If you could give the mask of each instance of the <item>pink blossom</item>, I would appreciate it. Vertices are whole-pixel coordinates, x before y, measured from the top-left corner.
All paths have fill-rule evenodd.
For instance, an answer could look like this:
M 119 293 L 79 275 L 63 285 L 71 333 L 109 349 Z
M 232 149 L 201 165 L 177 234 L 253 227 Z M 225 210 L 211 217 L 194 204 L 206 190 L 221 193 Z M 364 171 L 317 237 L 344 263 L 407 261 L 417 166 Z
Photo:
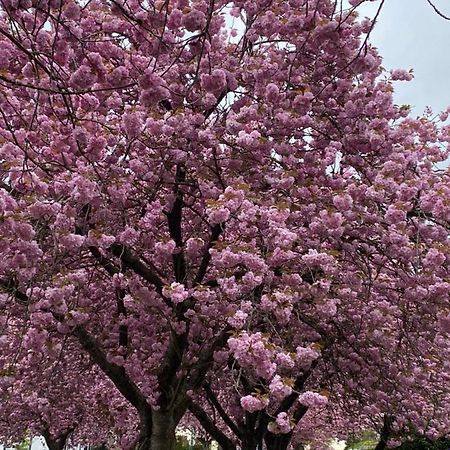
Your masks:
M 434 248 L 431 248 L 427 253 L 423 262 L 424 266 L 428 269 L 434 269 L 442 265 L 446 260 L 446 259 L 445 255 Z
M 133 138 L 138 137 L 142 129 L 143 125 L 141 118 L 139 114 L 135 112 L 131 113 L 127 113 L 124 115 L 122 120 L 125 131 L 128 137 Z
M 72 20 L 76 20 L 79 18 L 80 14 L 80 7 L 74 2 L 66 2 L 68 3 L 65 7 L 63 13 L 63 14 L 67 19 Z
M 260 396 L 258 397 L 252 395 L 248 395 L 241 398 L 240 403 L 243 409 L 251 413 L 257 411 L 264 409 L 268 404 L 268 400 L 267 399 Z
M 174 282 L 169 286 L 165 286 L 162 291 L 164 296 L 170 298 L 174 304 L 177 304 L 182 302 L 186 300 L 189 296 L 189 291 L 185 290 L 185 286 L 179 283 Z
M 108 74 L 107 78 L 111 85 L 116 86 L 120 86 L 126 83 L 127 80 L 129 75 L 129 72 L 127 68 L 123 66 L 119 66 L 119 67 L 114 68 L 111 73 Z
M 310 391 L 306 391 L 300 395 L 298 401 L 304 405 L 309 407 L 312 408 L 320 408 L 324 407 L 327 403 L 329 399 L 325 396 L 321 395 L 321 394 Z
M 214 208 L 209 211 L 208 218 L 211 224 L 218 224 L 226 222 L 229 219 L 230 215 L 230 210 L 225 207 L 220 207 L 218 208 Z
M 405 70 L 399 69 L 394 69 L 396 70 L 391 71 L 391 78 L 395 81 L 410 81 L 413 77 L 411 73 Z
M 268 426 L 268 430 L 273 433 L 276 434 L 285 434 L 290 432 L 292 428 L 291 424 L 290 423 L 289 418 L 286 412 L 282 412 L 277 415 L 275 422 L 270 422 Z
M 243 328 L 247 319 L 248 315 L 248 314 L 240 310 L 238 310 L 232 317 L 228 319 L 228 323 L 232 326 L 237 329 Z
M 176 30 L 176 29 L 181 27 L 182 24 L 183 12 L 176 8 L 174 8 L 169 15 L 167 22 L 167 27 L 172 30 Z
M 192 32 L 203 28 L 206 23 L 206 18 L 204 13 L 198 9 L 194 9 L 188 13 L 183 16 L 182 21 L 183 26 L 185 27 L 187 31 Z
M 226 73 L 221 69 L 216 69 L 212 71 L 211 75 L 205 74 L 206 73 L 201 74 L 201 84 L 203 88 L 207 91 L 212 92 L 216 92 L 218 93 L 223 91 L 226 86 L 227 82 Z
M 273 83 L 269 83 L 266 87 L 265 93 L 266 97 L 271 103 L 275 103 L 278 101 L 279 95 L 279 89 L 277 85 Z
M 353 204 L 353 200 L 351 196 L 348 194 L 344 194 L 336 196 L 333 199 L 333 203 L 336 208 L 341 211 L 347 211 L 351 208 Z
M 279 375 L 275 375 L 275 376 L 272 380 L 269 386 L 269 389 L 271 394 L 275 399 L 280 400 L 288 396 L 292 392 L 292 388 L 284 383 Z
M 308 368 L 310 367 L 313 361 L 317 359 L 320 355 L 317 351 L 310 347 L 306 347 L 298 346 L 296 349 L 297 360 L 299 363 L 301 367 Z
M 71 75 L 70 81 L 73 86 L 77 88 L 83 89 L 87 89 L 92 87 L 96 80 L 96 76 L 93 72 L 91 68 L 86 65 L 82 65 Z
M 74 234 L 68 234 L 60 237 L 59 241 L 62 246 L 67 250 L 71 251 L 75 251 L 79 249 L 83 244 L 84 243 L 86 238 L 83 236 L 78 235 Z
M 443 333 L 450 334 L 450 314 L 448 315 L 439 317 L 439 325 L 440 329 Z

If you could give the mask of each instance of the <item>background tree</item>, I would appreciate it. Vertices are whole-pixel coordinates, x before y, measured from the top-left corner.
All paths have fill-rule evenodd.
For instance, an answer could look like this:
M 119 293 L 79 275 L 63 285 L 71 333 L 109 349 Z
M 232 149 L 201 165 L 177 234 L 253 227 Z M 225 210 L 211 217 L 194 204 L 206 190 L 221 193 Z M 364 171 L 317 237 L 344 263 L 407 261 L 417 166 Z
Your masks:
M 10 318 L 4 325 L 3 334 L 9 338 L 2 340 L 1 355 L 3 368 L 0 379 L 1 386 L 0 437 L 1 442 L 9 444 L 19 442 L 24 437 L 43 436 L 49 449 L 63 449 L 71 442 L 95 444 L 108 441 L 113 445 L 133 439 L 136 431 L 133 413 L 121 396 L 117 394 L 113 386 L 92 363 L 87 355 L 80 354 L 70 341 L 65 340 L 59 342 L 60 335 L 55 335 L 55 330 L 49 329 L 36 333 L 36 329 L 27 321 L 17 321 Z M 38 321 L 39 315 L 34 314 L 34 321 Z

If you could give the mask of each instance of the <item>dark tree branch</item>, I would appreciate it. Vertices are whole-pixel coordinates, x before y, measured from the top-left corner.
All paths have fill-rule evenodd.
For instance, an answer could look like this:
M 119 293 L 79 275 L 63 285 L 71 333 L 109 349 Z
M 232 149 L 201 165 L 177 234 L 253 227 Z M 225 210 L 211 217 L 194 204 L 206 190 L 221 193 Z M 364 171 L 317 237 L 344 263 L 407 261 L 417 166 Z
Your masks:
M 171 210 L 167 215 L 168 221 L 169 232 L 176 245 L 176 252 L 172 255 L 175 280 L 180 283 L 184 283 L 186 280 L 186 266 L 183 249 L 182 226 L 183 193 L 180 189 L 180 183 L 184 182 L 186 178 L 186 173 L 184 165 L 178 164 L 176 168 L 174 191 L 175 200 Z
M 231 90 L 225 89 L 219 96 L 217 99 L 216 103 L 204 112 L 203 115 L 207 120 L 216 109 L 222 101 L 230 91 Z
M 211 229 L 211 234 L 210 239 L 204 251 L 203 255 L 198 272 L 193 282 L 193 286 L 200 284 L 203 280 L 206 274 L 211 257 L 209 251 L 212 247 L 217 241 L 224 228 L 224 224 L 215 224 Z
M 219 414 L 224 422 L 233 432 L 238 438 L 241 438 L 242 432 L 236 424 L 232 420 L 223 408 L 214 392 L 213 391 L 210 385 L 206 382 L 203 386 L 207 397 Z
M 188 407 L 189 411 L 193 414 L 204 429 L 209 435 L 215 439 L 223 450 L 236 450 L 236 446 L 212 421 L 208 415 L 197 403 L 191 402 Z
M 438 15 L 446 20 L 450 20 L 450 17 L 446 15 L 443 14 L 434 4 L 431 0 L 427 0 L 428 3 L 434 10 Z
M 393 416 L 392 416 L 385 414 L 383 420 L 383 426 L 380 435 L 380 439 L 376 446 L 374 450 L 383 450 L 387 447 L 387 443 L 390 437 L 392 431 L 392 427 L 394 420 Z
M 224 346 L 228 340 L 231 327 L 227 325 L 208 348 L 204 350 L 196 363 L 192 372 L 187 381 L 187 390 L 195 390 L 201 387 L 203 383 L 207 373 L 213 365 L 214 361 L 213 356 L 215 351 L 220 348 Z
M 113 255 L 120 259 L 125 265 L 139 275 L 145 280 L 155 287 L 156 291 L 162 296 L 163 283 L 161 279 L 149 268 L 145 265 L 139 257 L 130 249 L 126 246 L 121 244 L 116 243 L 111 245 L 109 249 Z
M 89 246 L 88 248 L 92 255 L 96 260 L 106 271 L 110 276 L 120 273 L 120 269 L 110 260 L 101 254 L 101 253 L 97 247 L 93 246 Z
M 170 338 L 169 344 L 164 356 L 160 369 L 158 377 L 159 388 L 161 393 L 158 402 L 162 404 L 170 403 L 173 399 L 171 398 L 174 390 L 174 386 L 176 379 L 176 374 L 182 362 L 182 356 L 187 345 L 187 334 L 178 335 L 174 332 L 172 332 Z
M 41 432 L 46 442 L 47 446 L 50 450 L 62 450 L 65 448 L 69 435 L 75 430 L 71 429 L 68 430 L 60 436 L 53 438 L 47 426 Z
M 283 400 L 277 409 L 274 414 L 275 416 L 282 412 L 287 412 L 296 402 L 299 396 L 312 372 L 317 365 L 319 360 L 317 358 L 311 365 L 311 367 L 301 375 L 297 377 L 294 383 L 294 391 Z M 268 433 L 267 426 L 271 418 L 266 414 L 260 419 L 256 433 L 259 439 L 263 439 Z M 303 411 L 303 405 L 300 405 L 294 413 L 294 420 L 296 424 L 303 416 L 307 410 Z
M 100 345 L 93 336 L 88 333 L 82 326 L 78 326 L 73 330 L 73 334 L 77 339 L 82 347 L 115 385 L 124 397 L 139 411 L 146 410 L 150 411 L 150 407 L 145 398 L 136 385 L 129 378 L 124 368 L 108 361 L 107 358 Z
M 122 271 L 110 260 L 107 257 L 103 256 L 98 248 L 94 246 L 89 246 L 88 248 L 94 258 L 105 270 L 111 277 L 112 277 Z M 124 302 L 124 298 L 126 293 L 124 289 L 118 288 L 116 290 L 116 297 L 117 313 L 126 317 L 127 313 Z M 126 348 L 128 345 L 128 327 L 125 325 L 119 325 L 119 346 Z M 83 227 L 77 226 L 76 229 L 77 234 L 85 235 L 86 233 Z M 86 215 L 89 215 L 90 208 L 85 206 L 84 211 Z
M 13 277 L 9 277 L 11 278 L 0 280 L 0 289 L 1 289 L 5 292 L 13 296 L 20 303 L 24 305 L 28 305 L 30 301 L 29 297 L 24 293 L 19 290 L 17 285 Z

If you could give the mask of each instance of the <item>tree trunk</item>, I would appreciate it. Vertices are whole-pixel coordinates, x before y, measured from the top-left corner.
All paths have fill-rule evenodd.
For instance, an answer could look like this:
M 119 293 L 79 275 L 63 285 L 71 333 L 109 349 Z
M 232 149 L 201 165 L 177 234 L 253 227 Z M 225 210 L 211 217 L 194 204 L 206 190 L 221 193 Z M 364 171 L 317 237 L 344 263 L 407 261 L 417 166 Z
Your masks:
M 49 450 L 63 450 L 65 446 L 65 443 L 63 443 L 56 441 L 47 441 L 46 439 L 47 448 L 48 446 Z
M 57 438 L 53 438 L 53 437 L 50 433 L 50 432 L 47 427 L 46 429 L 42 430 L 41 432 L 49 449 L 50 450 L 64 450 L 68 436 L 74 430 L 69 430 L 65 433 Z
M 287 450 L 290 444 L 292 436 L 292 433 L 274 435 L 276 434 L 268 433 L 266 434 L 265 439 L 266 446 L 271 450 Z
M 258 444 L 253 436 L 246 436 L 242 439 L 241 444 L 241 450 L 257 450 L 258 448 Z
M 152 417 L 152 431 L 150 443 L 150 450 L 174 450 L 176 442 L 175 433 L 176 424 L 173 415 L 170 411 L 162 411 L 158 410 L 153 412 Z
M 134 448 L 134 450 L 151 450 L 151 445 L 150 438 L 147 436 L 140 436 Z
M 378 443 L 375 448 L 375 450 L 383 450 L 387 447 L 387 443 L 390 437 L 392 430 L 392 425 L 394 421 L 394 417 L 389 415 L 385 415 L 384 418 L 382 431 L 381 429 L 380 439 Z
M 150 438 L 152 430 L 152 414 L 151 410 L 144 409 L 139 412 L 140 417 L 140 421 L 139 428 L 140 431 L 138 439 L 134 447 L 137 450 L 151 450 L 151 442 Z

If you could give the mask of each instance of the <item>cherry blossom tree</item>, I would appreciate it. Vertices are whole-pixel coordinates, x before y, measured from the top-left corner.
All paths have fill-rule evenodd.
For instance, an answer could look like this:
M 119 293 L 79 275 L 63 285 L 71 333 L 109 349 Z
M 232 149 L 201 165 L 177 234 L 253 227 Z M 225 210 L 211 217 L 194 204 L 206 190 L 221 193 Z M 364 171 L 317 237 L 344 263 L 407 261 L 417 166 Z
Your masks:
M 407 81 L 413 76 L 402 69 L 384 73 L 379 56 L 368 40 L 375 21 L 357 18 L 358 0 L 346 8 L 337 0 L 169 0 L 163 1 L 113 0 L 2 0 L 0 22 L 0 177 L 1 295 L 2 329 L 0 362 L 7 396 L 18 385 L 34 390 L 36 398 L 45 398 L 45 389 L 72 400 L 88 423 L 93 413 L 72 390 L 78 387 L 105 397 L 108 409 L 120 422 L 115 429 L 123 448 L 170 450 L 175 446 L 175 429 L 181 421 L 193 421 L 225 449 L 286 449 L 295 444 L 324 444 L 326 438 L 370 427 L 380 432 L 380 449 L 414 430 L 433 438 L 448 432 L 450 348 L 449 262 L 450 176 L 446 165 L 450 128 L 444 124 L 448 113 L 412 118 L 407 107 L 393 104 L 393 81 Z M 54 434 L 72 430 L 63 408 L 57 406 L 48 414 Z M 54 379 L 44 376 L 36 358 L 69 368 Z M 79 440 L 90 438 L 89 426 L 79 428 Z M 83 361 L 93 364 L 87 373 L 79 369 Z M 25 410 L 16 424 L 34 416 Z M 12 342 L 22 357 L 13 358 Z M 66 385 L 51 382 L 67 379 Z
M 4 320 L 2 332 L 1 351 L 0 401 L 2 405 L 0 413 L 0 442 L 13 444 L 21 441 L 24 437 L 43 436 L 50 450 L 62 450 L 69 441 L 92 444 L 105 442 L 125 444 L 134 440 L 136 431 L 136 417 L 128 404 L 86 354 L 81 354 L 71 341 L 66 339 L 62 341 L 49 330 L 37 330 L 35 326 L 40 316 L 35 314 L 33 324 L 22 320 Z

